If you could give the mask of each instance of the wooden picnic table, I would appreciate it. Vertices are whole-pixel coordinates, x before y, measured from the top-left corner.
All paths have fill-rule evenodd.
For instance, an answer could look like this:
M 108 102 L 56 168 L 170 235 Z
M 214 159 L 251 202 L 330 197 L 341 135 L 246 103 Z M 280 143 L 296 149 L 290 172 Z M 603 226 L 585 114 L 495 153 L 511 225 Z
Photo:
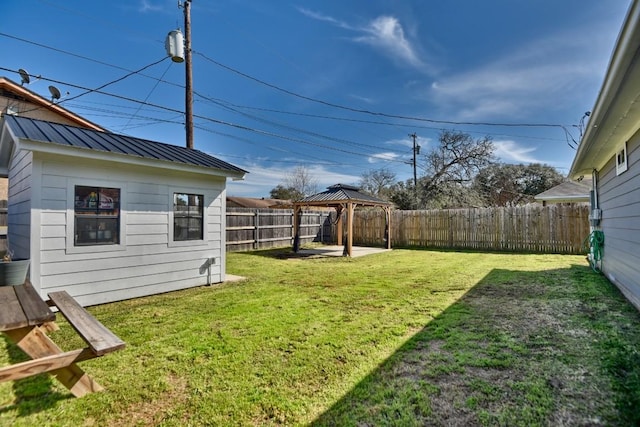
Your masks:
M 54 376 L 78 398 L 92 392 L 104 390 L 101 386 L 81 369 L 76 363 L 85 360 L 101 356 L 109 352 L 124 348 L 125 343 L 97 320 L 64 291 L 48 293 L 50 300 L 45 302 L 36 291 L 28 280 L 24 285 L 14 286 L 0 286 L 0 331 L 5 334 L 32 359 L 0 368 L 0 382 L 15 380 L 46 372 Z M 85 348 L 64 352 L 46 333 L 59 329 L 54 320 L 56 316 L 49 307 L 54 305 L 89 346 Z

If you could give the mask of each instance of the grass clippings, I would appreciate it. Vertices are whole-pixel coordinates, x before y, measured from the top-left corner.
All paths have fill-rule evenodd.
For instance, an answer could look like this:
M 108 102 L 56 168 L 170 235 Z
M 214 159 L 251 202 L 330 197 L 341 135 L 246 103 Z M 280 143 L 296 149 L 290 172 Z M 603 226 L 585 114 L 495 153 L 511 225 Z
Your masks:
M 550 255 L 518 255 L 400 250 L 359 258 L 290 258 L 284 250 L 228 254 L 228 273 L 246 277 L 246 281 L 199 288 L 89 308 L 94 315 L 128 343 L 125 350 L 82 363 L 82 367 L 107 389 L 76 400 L 47 374 L 0 385 L 0 425 L 31 426 L 121 425 L 125 426 L 242 425 L 342 425 L 351 426 L 406 425 L 633 425 L 639 423 L 640 391 L 640 315 L 607 280 L 591 271 L 582 257 Z M 71 349 L 82 344 L 67 323 L 60 321 L 61 329 L 53 339 Z M 0 347 L 0 364 L 12 363 L 25 357 L 11 343 Z

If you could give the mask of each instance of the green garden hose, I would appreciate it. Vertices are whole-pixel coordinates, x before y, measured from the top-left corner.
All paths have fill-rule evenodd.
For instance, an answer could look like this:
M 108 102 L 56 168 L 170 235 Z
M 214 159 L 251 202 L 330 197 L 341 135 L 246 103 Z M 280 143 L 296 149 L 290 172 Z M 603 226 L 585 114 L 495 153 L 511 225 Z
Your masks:
M 602 255 L 604 243 L 604 233 L 600 230 L 593 230 L 587 238 L 584 243 L 585 249 L 587 249 L 589 253 L 587 258 L 592 268 L 596 272 L 600 272 L 600 268 L 598 266 L 602 258 Z

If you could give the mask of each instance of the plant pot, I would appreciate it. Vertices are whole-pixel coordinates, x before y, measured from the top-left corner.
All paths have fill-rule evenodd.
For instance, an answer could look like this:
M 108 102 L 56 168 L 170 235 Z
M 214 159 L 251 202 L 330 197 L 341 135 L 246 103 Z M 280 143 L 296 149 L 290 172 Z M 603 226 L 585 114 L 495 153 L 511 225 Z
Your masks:
M 23 285 L 25 282 L 30 263 L 29 259 L 24 260 L 20 260 L 4 261 L 0 262 L 0 286 L 12 286 Z

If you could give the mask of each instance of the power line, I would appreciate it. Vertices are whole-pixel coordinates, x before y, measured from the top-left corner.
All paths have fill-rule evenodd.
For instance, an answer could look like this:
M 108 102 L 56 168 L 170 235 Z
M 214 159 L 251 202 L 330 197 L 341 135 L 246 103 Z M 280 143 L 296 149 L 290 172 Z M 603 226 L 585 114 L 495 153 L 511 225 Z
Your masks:
M 235 108 L 231 107 L 225 103 L 216 101 L 212 99 L 204 98 L 209 100 L 209 102 L 233 112 L 263 123 L 272 125 L 284 129 L 286 129 L 324 139 L 349 145 L 362 147 L 371 149 L 380 150 L 393 151 L 399 153 L 401 152 L 398 150 L 390 149 L 387 147 L 382 147 L 369 144 L 361 143 L 331 136 L 299 128 L 286 124 L 267 119 L 240 111 Z
M 171 84 L 184 89 L 184 86 L 167 81 L 162 79 L 166 72 L 159 78 L 147 75 L 141 73 L 146 67 L 140 70 L 135 71 L 88 57 L 28 40 L 0 32 L 0 36 L 2 36 L 47 49 L 96 63 L 102 65 L 130 72 L 129 76 L 134 73 L 139 74 L 142 76 L 156 80 L 156 84 L 152 90 L 153 91 L 160 82 Z M 387 150 L 389 148 L 377 147 L 366 144 L 358 143 L 328 136 L 295 128 L 282 124 L 276 124 L 272 121 L 270 122 L 265 119 L 259 119 L 254 116 L 248 115 L 237 110 L 232 109 L 227 106 L 223 107 L 240 114 L 266 123 L 274 124 L 281 127 L 287 127 L 292 130 L 327 139 L 352 145 L 357 145 L 379 149 Z M 194 90 L 194 94 L 208 101 L 218 105 L 223 106 L 220 102 L 214 98 L 208 97 L 199 93 Z M 87 93 L 87 92 L 62 101 L 65 102 L 75 99 Z M 102 88 L 117 81 L 113 81 L 97 89 Z M 146 102 L 150 94 L 145 99 Z
M 440 120 L 421 117 L 405 116 L 356 108 L 342 105 L 310 97 L 282 88 L 276 85 L 247 74 L 217 61 L 200 52 L 193 51 L 195 54 L 201 56 L 206 60 L 222 68 L 273 89 L 301 99 L 331 107 L 348 111 L 376 116 L 399 119 L 425 122 L 442 124 L 457 125 L 482 126 L 509 127 L 544 127 L 561 128 L 565 129 L 565 126 L 560 124 L 540 123 L 515 123 L 481 122 L 467 122 L 447 120 Z
M 123 71 L 132 72 L 133 70 L 120 66 L 99 60 L 50 46 L 15 36 L 0 32 L 0 36 L 8 38 L 32 45 L 49 50 L 50 50 L 67 55 L 112 68 L 118 69 Z M 143 74 L 139 74 L 142 76 L 184 89 L 184 86 L 179 84 L 164 80 L 151 76 Z
M 86 95 L 90 93 L 96 92 L 100 93 L 100 90 L 108 86 L 116 83 L 122 81 L 131 76 L 139 73 L 169 58 L 165 56 L 161 59 L 150 64 L 145 66 L 138 70 L 129 72 L 129 73 L 119 78 L 104 84 L 94 89 L 88 89 L 84 92 L 69 98 L 59 101 L 62 102 L 67 102 L 80 97 Z
M 225 121 L 199 115 L 193 115 L 196 118 L 250 132 L 265 136 L 301 143 L 347 154 L 366 157 L 371 157 L 370 154 L 355 152 L 308 141 L 298 138 L 291 137 L 253 128 L 235 123 Z M 160 109 L 177 113 L 183 113 L 180 110 L 134 99 L 129 97 L 114 94 L 97 89 L 91 89 L 78 85 L 53 79 L 46 78 L 41 76 L 39 79 L 88 91 L 84 94 L 93 92 L 120 99 L 127 101 L 154 107 Z M 0 67 L 1 70 L 17 73 L 17 71 L 3 67 Z M 386 159 L 389 161 L 401 162 L 403 161 L 392 159 Z
M 424 121 L 439 124 L 462 125 L 502 126 L 515 127 L 557 127 L 563 130 L 567 144 L 574 149 L 578 143 L 565 125 L 556 124 L 514 123 L 510 124 L 483 122 L 464 122 L 423 118 L 388 114 L 339 105 L 298 94 L 268 83 L 220 63 L 199 52 L 193 52 L 218 66 L 272 88 L 297 97 L 337 108 L 359 113 L 416 121 Z M 438 128 L 407 124 L 383 122 L 309 114 L 256 107 L 233 105 L 237 107 L 278 113 L 325 119 L 399 127 L 416 127 L 437 130 Z M 130 69 L 64 50 L 15 36 L 0 32 L 1 36 L 46 49 L 92 62 L 109 67 L 131 72 Z M 549 138 L 492 133 L 495 135 L 502 136 L 555 141 L 557 139 Z M 184 89 L 183 85 L 140 73 L 141 76 Z M 214 98 L 207 97 L 194 91 L 196 95 L 213 102 Z
M 171 67 L 172 63 L 171 61 L 160 78 L 154 85 L 147 95 L 143 101 L 143 102 L 147 102 L 152 93 L 153 93 L 159 84 L 161 80 L 166 74 Z M 143 105 L 144 104 L 139 104 L 139 105 L 135 112 L 130 116 L 128 121 L 127 122 L 123 127 L 123 129 L 127 129 L 127 127 L 133 118 L 138 114 L 141 109 Z
M 248 109 L 296 116 L 340 121 L 389 126 L 408 128 L 416 128 L 434 130 L 442 130 L 442 127 L 436 127 L 405 123 L 389 122 L 342 117 L 305 113 L 252 106 L 240 105 L 224 100 L 207 97 L 195 92 L 196 95 L 209 100 L 214 100 L 226 103 L 236 108 Z M 539 137 L 527 135 L 516 135 L 491 132 L 492 135 L 499 136 L 530 139 L 535 140 L 558 141 L 562 141 L 562 139 L 543 137 Z M 464 131 L 470 133 L 485 134 L 487 132 L 475 131 Z
M 228 133 L 214 130 L 202 125 L 195 125 L 195 127 L 204 131 L 222 136 L 252 145 L 280 152 L 285 152 L 315 160 L 315 164 L 320 164 L 336 166 L 348 166 L 354 168 L 365 169 L 352 164 L 335 162 L 331 161 L 304 153 L 300 153 L 294 152 L 280 148 L 276 149 L 271 147 L 258 144 L 252 140 Z M 178 124 L 184 123 L 175 119 L 183 117 L 180 113 L 176 117 L 168 119 L 137 115 L 134 119 L 148 122 L 144 123 L 139 123 L 126 128 L 129 129 L 161 123 Z M 117 110 L 111 110 L 102 108 L 90 107 L 83 107 L 89 110 L 106 114 L 87 114 L 87 116 L 124 118 L 129 117 L 129 114 L 124 114 Z M 293 161 L 287 161 L 280 159 L 261 159 L 265 161 L 275 162 L 296 163 Z M 390 159 L 380 158 L 383 161 L 387 161 Z M 232 157 L 234 156 L 226 155 Z

